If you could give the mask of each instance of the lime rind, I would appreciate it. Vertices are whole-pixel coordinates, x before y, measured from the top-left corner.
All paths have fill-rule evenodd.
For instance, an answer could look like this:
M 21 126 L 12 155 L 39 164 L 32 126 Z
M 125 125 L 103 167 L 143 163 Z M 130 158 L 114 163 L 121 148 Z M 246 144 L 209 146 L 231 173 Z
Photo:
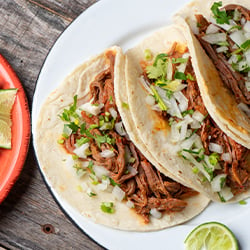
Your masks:
M 221 223 L 217 222 L 207 222 L 198 226 L 192 230 L 186 238 L 184 242 L 185 244 L 186 250 L 197 250 L 201 249 L 214 250 L 218 249 L 221 250 L 237 250 L 239 249 L 237 240 L 235 236 L 231 230 L 225 225 Z

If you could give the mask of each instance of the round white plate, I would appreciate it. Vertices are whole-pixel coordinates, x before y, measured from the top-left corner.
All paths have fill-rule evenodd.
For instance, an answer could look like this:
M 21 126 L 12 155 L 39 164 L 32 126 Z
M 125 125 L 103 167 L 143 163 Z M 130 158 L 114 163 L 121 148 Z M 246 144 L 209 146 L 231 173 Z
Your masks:
M 65 77 L 77 66 L 90 57 L 113 45 L 120 45 L 124 51 L 133 46 L 144 37 L 155 30 L 171 23 L 171 16 L 189 0 L 180 0 L 176 1 L 168 0 L 101 0 L 82 13 L 62 34 L 56 42 L 47 57 L 39 76 L 34 97 L 32 110 L 33 138 L 35 137 L 35 126 L 42 103 L 53 89 L 60 84 Z M 80 228 L 98 243 L 109 249 L 130 249 L 144 249 L 171 250 L 184 249 L 184 240 L 187 235 L 193 228 L 201 223 L 209 221 L 219 221 L 229 226 L 236 235 L 241 245 L 242 249 L 250 249 L 249 233 L 250 213 L 250 199 L 245 206 L 237 204 L 229 205 L 217 204 L 211 203 L 203 213 L 187 223 L 167 229 L 154 232 L 141 233 L 121 231 L 108 228 L 94 223 L 83 217 L 63 200 L 58 195 L 51 185 L 41 167 L 41 171 L 52 193 L 63 209 Z

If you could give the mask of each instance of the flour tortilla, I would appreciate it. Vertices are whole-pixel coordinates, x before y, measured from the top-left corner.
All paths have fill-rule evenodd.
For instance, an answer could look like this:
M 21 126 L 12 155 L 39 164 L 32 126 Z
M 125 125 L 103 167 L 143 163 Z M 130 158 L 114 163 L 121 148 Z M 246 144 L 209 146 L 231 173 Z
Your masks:
M 140 83 L 140 78 L 143 73 L 139 62 L 144 59 L 144 50 L 149 48 L 153 55 L 155 55 L 169 51 L 173 43 L 177 41 L 179 49 L 187 47 L 187 42 L 183 34 L 183 30 L 177 25 L 173 25 L 161 29 L 150 36 L 133 48 L 127 51 L 125 69 L 128 100 L 130 111 L 138 134 L 143 143 L 149 151 L 163 168 L 160 168 L 163 173 L 167 174 L 170 172 L 174 178 L 208 196 L 212 200 L 221 202 L 218 195 L 212 191 L 211 186 L 208 182 L 202 183 L 196 174 L 194 174 L 191 167 L 192 165 L 177 155 L 179 149 L 170 139 L 170 128 L 166 119 L 158 115 L 145 101 L 148 94 L 147 90 Z M 250 191 L 236 196 L 229 202 L 235 202 L 247 197 L 250 195 Z M 193 63 L 196 59 L 192 58 Z
M 126 96 L 120 93 L 126 94 L 124 79 L 124 57 L 119 47 L 112 47 L 102 53 L 90 59 L 79 67 L 65 79 L 61 85 L 49 95 L 42 107 L 36 127 L 35 144 L 38 160 L 44 174 L 53 188 L 59 196 L 85 217 L 99 224 L 118 229 L 134 231 L 148 231 L 157 230 L 185 222 L 198 214 L 208 205 L 209 201 L 205 196 L 198 195 L 187 200 L 188 204 L 187 208 L 180 212 L 165 215 L 160 219 L 152 218 L 149 224 L 144 224 L 143 219 L 136 214 L 123 203 L 115 201 L 111 193 L 105 192 L 98 192 L 98 195 L 94 197 L 89 197 L 86 192 L 80 192 L 78 188 L 87 179 L 79 179 L 75 174 L 75 170 L 67 166 L 64 160 L 71 156 L 58 145 L 57 141 L 61 134 L 63 127 L 63 123 L 58 116 L 62 113 L 63 109 L 68 107 L 72 104 L 73 96 L 77 94 L 79 99 L 88 101 L 87 96 L 89 92 L 89 86 L 97 74 L 108 68 L 109 64 L 105 58 L 105 54 L 109 49 L 116 52 L 115 72 L 115 94 L 125 99 L 117 100 L 120 109 L 122 101 L 126 102 Z M 108 214 L 101 211 L 100 204 L 105 201 L 115 203 L 115 214 Z M 135 144 L 139 143 L 137 134 L 133 133 L 133 137 Z M 127 121 L 127 128 L 132 129 L 129 117 Z
M 250 120 L 246 114 L 239 109 L 235 99 L 228 89 L 224 85 L 216 69 L 211 60 L 207 55 L 198 41 L 193 34 L 196 28 L 195 14 L 202 14 L 208 21 L 210 18 L 211 12 L 210 8 L 215 1 L 210 1 L 197 0 L 191 2 L 176 14 L 174 18 L 174 21 L 182 26 L 184 34 L 188 42 L 188 46 L 191 54 L 194 59 L 193 62 L 193 67 L 196 75 L 203 100 L 207 109 L 221 130 L 222 130 L 234 140 L 245 147 L 250 148 Z M 230 4 L 238 4 L 250 9 L 250 0 L 223 0 L 222 3 L 223 6 Z

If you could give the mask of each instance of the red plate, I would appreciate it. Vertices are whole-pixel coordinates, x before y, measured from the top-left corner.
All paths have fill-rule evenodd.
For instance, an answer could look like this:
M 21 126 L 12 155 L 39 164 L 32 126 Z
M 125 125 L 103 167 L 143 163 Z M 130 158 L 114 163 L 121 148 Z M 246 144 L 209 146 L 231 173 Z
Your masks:
M 13 185 L 17 179 L 21 171 L 25 161 L 27 154 L 29 145 L 30 137 L 30 114 L 27 99 L 23 88 L 18 78 L 13 70 L 5 58 L 0 54 L 0 89 L 18 88 L 16 99 L 12 111 L 12 149 L 0 149 L 0 203 L 4 200 Z

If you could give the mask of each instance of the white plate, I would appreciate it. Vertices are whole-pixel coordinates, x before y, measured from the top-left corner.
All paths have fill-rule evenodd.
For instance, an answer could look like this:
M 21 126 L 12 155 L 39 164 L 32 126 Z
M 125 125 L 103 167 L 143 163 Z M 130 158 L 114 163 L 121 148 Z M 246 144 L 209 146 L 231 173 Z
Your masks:
M 176 1 L 168 0 L 101 0 L 82 13 L 63 33 L 57 41 L 48 55 L 39 76 L 34 97 L 32 113 L 33 133 L 33 139 L 35 136 L 35 126 L 40 108 L 47 95 L 77 66 L 90 57 L 113 45 L 118 45 L 122 47 L 124 51 L 134 45 L 141 39 L 151 32 L 171 22 L 171 15 L 187 2 L 187 0 L 180 0 Z M 189 232 L 196 226 L 201 223 L 209 221 L 219 221 L 229 226 L 236 235 L 243 249 L 250 249 L 249 233 L 250 213 L 250 200 L 248 200 L 246 205 L 233 204 L 235 205 L 212 204 L 200 215 L 187 223 L 167 229 L 155 232 L 142 233 L 119 231 L 95 224 L 83 217 L 71 207 L 61 199 L 52 187 L 42 169 L 41 170 L 43 175 L 54 196 L 65 211 L 79 227 L 97 242 L 108 249 L 146 249 L 169 250 L 184 249 L 183 241 Z

